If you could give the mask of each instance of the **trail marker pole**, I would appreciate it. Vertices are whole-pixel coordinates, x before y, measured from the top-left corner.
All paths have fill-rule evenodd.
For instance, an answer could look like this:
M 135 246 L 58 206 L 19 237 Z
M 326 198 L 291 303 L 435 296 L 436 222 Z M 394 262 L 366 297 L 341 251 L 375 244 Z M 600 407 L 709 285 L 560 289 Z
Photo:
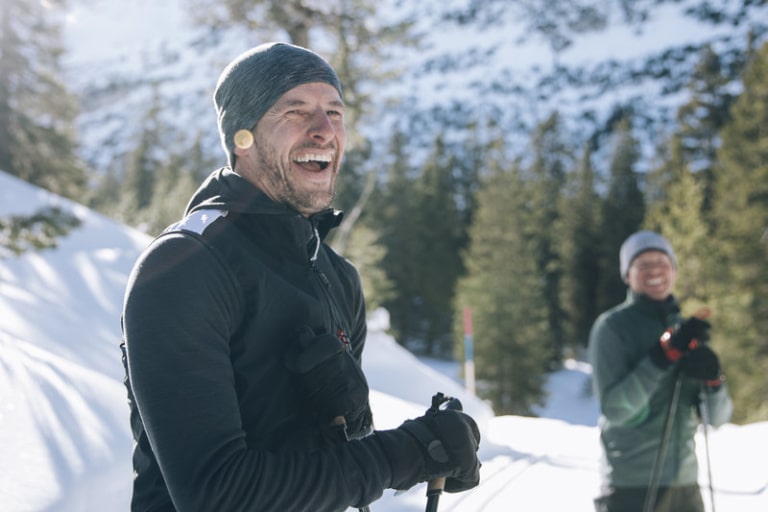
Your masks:
M 473 325 L 471 308 L 465 307 L 463 311 L 464 341 L 465 363 L 464 361 L 465 387 L 470 394 L 475 395 L 475 371 L 473 347 Z

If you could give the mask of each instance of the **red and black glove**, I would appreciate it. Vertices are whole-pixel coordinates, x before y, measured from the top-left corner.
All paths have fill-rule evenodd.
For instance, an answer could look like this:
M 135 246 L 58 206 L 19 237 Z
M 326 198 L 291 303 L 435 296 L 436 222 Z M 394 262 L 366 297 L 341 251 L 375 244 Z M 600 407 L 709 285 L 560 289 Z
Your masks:
M 681 373 L 692 378 L 703 380 L 708 387 L 713 388 L 719 387 L 722 383 L 722 372 L 718 357 L 712 349 L 706 345 L 702 345 L 685 354 L 681 359 L 679 365 Z
M 707 342 L 710 338 L 709 331 L 711 324 L 707 321 L 694 316 L 687 319 L 674 329 L 668 329 L 661 337 L 658 344 L 654 345 L 650 353 L 651 358 L 656 365 L 663 369 L 668 368 L 671 364 L 679 361 L 684 355 Z

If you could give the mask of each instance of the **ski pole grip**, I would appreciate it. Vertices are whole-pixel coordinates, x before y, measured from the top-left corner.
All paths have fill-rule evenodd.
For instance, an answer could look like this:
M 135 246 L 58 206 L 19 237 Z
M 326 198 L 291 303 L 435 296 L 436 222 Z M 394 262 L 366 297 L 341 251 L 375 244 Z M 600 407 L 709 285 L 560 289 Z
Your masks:
M 436 410 L 443 409 L 462 411 L 463 407 L 459 399 L 443 395 L 442 393 L 437 393 L 432 399 L 432 404 L 431 408 Z M 439 477 L 428 482 L 426 495 L 428 497 L 435 497 L 441 495 L 445 487 L 446 477 Z
M 426 495 L 428 496 L 438 495 L 442 494 L 445 486 L 446 479 L 445 477 L 441 477 L 429 481 L 428 483 Z

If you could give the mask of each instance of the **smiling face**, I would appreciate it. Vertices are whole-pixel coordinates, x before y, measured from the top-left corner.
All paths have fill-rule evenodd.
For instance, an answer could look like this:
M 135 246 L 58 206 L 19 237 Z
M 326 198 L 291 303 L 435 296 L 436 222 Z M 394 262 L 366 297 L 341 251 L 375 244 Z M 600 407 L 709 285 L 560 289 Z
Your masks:
M 254 143 L 247 147 L 236 147 L 234 151 L 237 157 L 235 170 L 246 179 L 259 188 L 274 201 L 290 206 L 303 215 L 308 216 L 330 206 L 335 195 L 335 183 L 345 148 L 344 105 L 337 90 L 329 84 L 317 82 L 299 85 L 283 94 L 259 121 L 253 131 Z
M 666 299 L 672 292 L 676 277 L 676 269 L 668 255 L 662 251 L 650 250 L 641 253 L 633 260 L 627 272 L 626 281 L 631 290 L 636 293 L 644 295 L 654 300 L 660 301 Z

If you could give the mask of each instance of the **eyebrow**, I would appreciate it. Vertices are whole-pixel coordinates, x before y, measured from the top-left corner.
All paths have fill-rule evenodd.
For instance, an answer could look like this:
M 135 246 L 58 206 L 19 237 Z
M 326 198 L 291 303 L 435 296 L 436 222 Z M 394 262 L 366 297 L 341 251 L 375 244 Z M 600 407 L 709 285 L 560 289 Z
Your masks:
M 309 102 L 302 99 L 290 99 L 284 100 L 279 103 L 279 107 L 287 107 L 302 106 L 308 104 Z M 330 102 L 330 106 L 345 108 L 345 105 L 343 101 L 335 99 Z

